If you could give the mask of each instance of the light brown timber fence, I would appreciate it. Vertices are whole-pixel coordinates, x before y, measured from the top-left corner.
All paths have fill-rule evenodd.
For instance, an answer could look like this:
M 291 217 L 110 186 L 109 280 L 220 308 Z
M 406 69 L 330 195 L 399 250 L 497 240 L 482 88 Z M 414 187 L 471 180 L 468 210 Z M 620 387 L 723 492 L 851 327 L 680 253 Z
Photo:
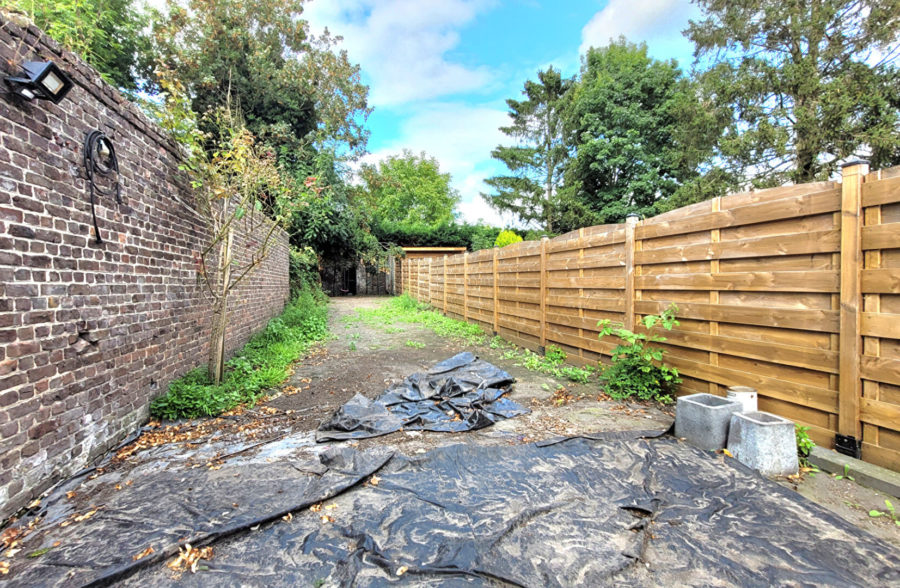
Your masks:
M 633 328 L 641 316 L 658 313 L 674 302 L 681 325 L 666 335 L 666 361 L 680 370 L 684 380 L 680 393 L 708 392 L 722 396 L 729 385 L 747 385 L 758 389 L 760 410 L 770 411 L 810 427 L 810 436 L 819 444 L 832 448 L 836 439 L 847 453 L 860 449 L 863 459 L 900 471 L 900 167 L 869 174 L 865 163 L 844 167 L 842 182 L 819 182 L 727 196 L 685 207 L 646 220 L 586 228 L 554 238 L 440 258 L 401 261 L 403 291 L 448 315 L 476 323 L 510 341 L 535 350 L 554 344 L 566 351 L 570 362 L 585 365 L 607 360 L 615 342 L 598 338 L 597 320 L 608 318 Z

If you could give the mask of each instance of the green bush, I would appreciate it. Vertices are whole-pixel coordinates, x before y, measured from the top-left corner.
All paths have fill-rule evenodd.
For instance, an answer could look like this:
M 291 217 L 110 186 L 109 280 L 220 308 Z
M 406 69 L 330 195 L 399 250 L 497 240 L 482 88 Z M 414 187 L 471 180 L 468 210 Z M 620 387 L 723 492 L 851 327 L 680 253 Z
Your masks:
M 226 369 L 222 382 L 217 386 L 212 384 L 206 368 L 197 368 L 171 383 L 166 394 L 153 400 L 150 407 L 151 417 L 163 419 L 192 418 L 217 415 L 244 403 L 254 403 L 266 390 L 281 384 L 289 374 L 289 368 L 309 347 L 311 343 L 324 339 L 327 334 L 327 318 L 326 297 L 320 291 L 307 288 L 288 304 L 280 316 L 272 319 L 264 330 L 256 335 L 226 363 Z
M 502 230 L 498 235 L 495 241 L 494 245 L 498 247 L 505 247 L 505 246 L 523 241 L 523 238 L 511 230 Z
M 314 250 L 310 247 L 296 248 L 292 247 L 290 251 L 289 260 L 289 278 L 291 297 L 292 299 L 300 296 L 303 291 L 308 290 L 318 289 L 321 281 L 318 269 L 318 258 Z
M 676 307 L 673 303 L 661 315 L 647 315 L 640 321 L 647 333 L 635 333 L 620 326 L 615 328 L 609 320 L 598 321 L 598 325 L 601 329 L 599 337 L 614 335 L 623 341 L 612 352 L 612 364 L 603 369 L 600 378 L 606 382 L 606 393 L 616 399 L 624 399 L 636 397 L 642 400 L 655 400 L 665 404 L 673 402 L 676 389 L 681 382 L 677 369 L 662 364 L 663 350 L 647 345 L 654 342 L 662 342 L 667 339 L 649 332 L 659 325 L 668 330 L 679 324 L 675 317 Z

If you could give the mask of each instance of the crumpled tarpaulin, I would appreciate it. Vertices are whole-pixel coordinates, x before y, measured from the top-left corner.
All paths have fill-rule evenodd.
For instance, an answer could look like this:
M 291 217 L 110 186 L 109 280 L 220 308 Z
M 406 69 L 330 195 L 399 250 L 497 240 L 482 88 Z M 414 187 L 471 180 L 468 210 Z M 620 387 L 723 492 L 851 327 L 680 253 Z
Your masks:
M 66 586 L 117 580 L 126 586 L 358 586 L 411 585 L 564 586 L 879 586 L 900 585 L 900 552 L 797 494 L 762 477 L 733 460 L 698 450 L 658 431 L 604 433 L 541 444 L 486 446 L 470 443 L 442 447 L 416 457 L 393 456 L 382 468 L 387 455 L 329 450 L 315 475 L 316 463 L 283 458 L 291 450 L 282 443 L 251 458 L 256 478 L 226 462 L 222 469 L 147 473 L 139 493 L 121 492 L 92 518 L 63 529 L 55 525 L 42 538 L 62 545 L 33 560 L 18 558 L 10 577 L 13 585 Z M 175 573 L 163 564 L 162 549 L 174 540 L 212 546 L 212 556 L 197 573 Z M 285 509 L 329 496 L 322 508 L 294 510 L 292 517 L 280 518 Z M 132 559 L 149 541 L 161 550 L 136 563 Z M 232 501 L 244 503 L 233 515 Z
M 309 511 L 218 542 L 208 571 L 180 576 L 178 586 L 381 586 L 395 583 L 419 585 L 582 586 L 634 585 L 639 586 L 900 586 L 899 550 L 863 532 L 797 494 L 762 477 L 733 460 L 703 452 L 667 436 L 648 440 L 640 432 L 603 434 L 542 445 L 501 446 L 451 445 L 414 458 L 397 455 L 377 474 L 378 482 L 357 486 L 335 498 L 327 521 Z M 161 585 L 172 581 L 172 572 L 161 566 L 142 570 L 125 584 L 135 586 Z
M 134 574 L 140 568 L 150 566 L 163 568 L 186 542 L 200 547 L 333 497 L 368 478 L 390 459 L 393 452 L 382 449 L 363 453 L 351 448 L 317 446 L 311 434 L 305 433 L 265 443 L 235 445 L 210 442 L 191 450 L 170 445 L 141 452 L 137 467 L 118 469 L 106 463 L 107 471 L 100 470 L 68 480 L 42 502 L 42 516 L 36 529 L 24 542 L 25 551 L 11 562 L 9 576 L 0 576 L 0 583 L 16 586 L 67 586 L 106 585 Z M 45 551 L 38 556 L 24 558 L 24 554 Z M 235 457 L 218 457 L 229 450 Z
M 402 429 L 450 432 L 459 432 L 480 429 L 498 421 L 531 412 L 516 402 L 504 397 L 514 380 L 508 373 L 468 352 L 464 352 L 437 364 L 425 373 L 416 373 L 389 388 L 374 401 L 358 394 L 344 405 L 328 420 L 319 427 L 316 437 L 319 441 L 372 437 L 391 433 Z

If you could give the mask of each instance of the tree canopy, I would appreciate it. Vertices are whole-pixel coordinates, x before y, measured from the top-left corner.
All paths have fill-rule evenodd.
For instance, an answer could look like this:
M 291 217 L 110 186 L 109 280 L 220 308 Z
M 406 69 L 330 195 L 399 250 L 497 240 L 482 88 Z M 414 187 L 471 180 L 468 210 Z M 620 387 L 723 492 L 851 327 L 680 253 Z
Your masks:
M 575 146 L 575 155 L 566 168 L 566 185 L 581 222 L 594 223 L 621 222 L 628 213 L 652 214 L 657 202 L 671 195 L 682 183 L 698 176 L 698 164 L 712 149 L 697 142 L 698 136 L 686 131 L 686 122 L 703 113 L 689 80 L 684 77 L 675 60 L 661 61 L 648 57 L 646 44 L 636 45 L 621 39 L 601 48 L 590 48 L 583 59 L 580 79 L 575 85 L 567 115 Z
M 450 173 L 441 173 L 437 160 L 422 153 L 417 155 L 405 149 L 402 154 L 389 156 L 375 165 L 366 164 L 361 167 L 360 175 L 364 183 L 364 189 L 359 192 L 359 199 L 374 218 L 383 223 L 394 223 L 404 227 L 421 227 L 435 228 L 455 220 L 455 208 L 459 201 L 459 195 L 451 186 Z
M 560 211 L 559 196 L 565 165 L 570 156 L 571 147 L 566 137 L 564 113 L 565 99 L 573 84 L 573 80 L 562 77 L 559 71 L 551 67 L 537 73 L 538 82 L 526 81 L 523 90 L 524 100 L 507 99 L 512 125 L 499 129 L 516 142 L 512 146 L 498 145 L 490 155 L 503 162 L 509 170 L 509 174 L 488 178 L 485 182 L 497 192 L 483 197 L 495 210 L 513 212 L 525 223 L 536 223 L 548 231 L 553 231 Z
M 757 186 L 775 185 L 788 181 L 798 183 L 829 178 L 841 160 L 866 155 L 876 168 L 900 163 L 900 119 L 897 102 L 897 42 L 900 31 L 900 3 L 896 0 L 823 0 L 812 2 L 697 0 L 704 18 L 691 22 L 686 34 L 695 43 L 695 57 L 708 60 L 709 67 L 699 76 L 706 94 L 715 104 L 729 108 L 734 116 L 719 143 L 718 155 L 744 182 Z

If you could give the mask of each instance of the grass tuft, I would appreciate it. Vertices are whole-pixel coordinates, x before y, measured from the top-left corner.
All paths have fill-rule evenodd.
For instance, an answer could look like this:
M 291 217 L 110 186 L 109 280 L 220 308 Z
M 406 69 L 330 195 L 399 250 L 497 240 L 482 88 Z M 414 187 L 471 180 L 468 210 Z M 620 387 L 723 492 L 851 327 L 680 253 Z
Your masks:
M 281 315 L 271 320 L 265 329 L 256 335 L 226 363 L 226 370 L 222 381 L 218 386 L 211 384 L 206 367 L 194 369 L 170 384 L 166 394 L 153 400 L 150 407 L 151 417 L 159 419 L 193 418 L 218 415 L 244 403 L 254 404 L 266 390 L 280 385 L 288 376 L 290 367 L 314 342 L 322 340 L 327 334 L 327 318 L 326 297 L 319 292 L 306 290 L 289 303 Z

